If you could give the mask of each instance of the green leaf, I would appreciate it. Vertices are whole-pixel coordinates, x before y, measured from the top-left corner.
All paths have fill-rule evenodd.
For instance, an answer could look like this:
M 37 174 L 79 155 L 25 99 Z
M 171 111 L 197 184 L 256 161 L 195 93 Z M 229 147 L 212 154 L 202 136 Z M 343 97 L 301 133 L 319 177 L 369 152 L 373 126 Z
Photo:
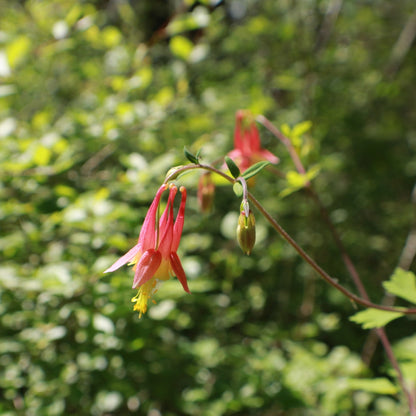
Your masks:
M 241 197 L 243 194 L 243 188 L 240 182 L 235 182 L 233 186 L 233 190 L 235 194 L 237 197 Z
M 398 391 L 398 389 L 389 379 L 385 378 L 361 379 L 355 379 L 353 378 L 348 380 L 348 384 L 350 389 L 355 390 L 360 390 L 368 392 L 376 393 L 381 394 L 396 394 Z
M 312 122 L 310 121 L 304 121 L 298 124 L 293 127 L 292 134 L 295 136 L 300 136 L 307 132 L 312 126 Z
M 291 135 L 291 129 L 289 125 L 285 123 L 281 126 L 281 130 L 284 135 L 288 137 Z
M 298 173 L 299 172 L 294 171 L 290 171 L 286 174 L 286 178 L 290 187 L 297 188 L 301 188 L 305 186 L 308 181 L 308 179 L 306 175 Z
M 271 164 L 270 162 L 266 161 L 261 161 L 249 167 L 242 175 L 243 178 L 247 180 L 252 177 L 256 175 L 267 166 Z
M 225 157 L 225 161 L 230 172 L 233 177 L 236 178 L 240 176 L 240 171 L 238 167 L 235 163 L 230 157 L 226 156 Z
M 172 38 L 169 44 L 169 46 L 173 54 L 185 60 L 187 60 L 189 57 L 192 51 L 194 46 L 192 42 L 184 36 L 178 35 Z
M 307 183 L 314 179 L 319 173 L 320 169 L 320 165 L 315 165 L 308 170 L 305 174 L 301 174 L 296 171 L 290 171 L 286 174 L 286 178 L 289 185 L 279 193 L 279 197 L 282 198 L 288 195 L 301 189 L 307 185 Z
M 31 39 L 27 36 L 22 35 L 10 42 L 6 49 L 8 63 L 11 68 L 15 68 L 18 64 L 24 60 L 30 49 L 31 43 Z
M 395 312 L 379 310 L 374 308 L 370 308 L 363 311 L 357 313 L 350 317 L 350 320 L 358 324 L 361 324 L 364 329 L 378 328 L 386 325 L 390 322 L 394 320 L 403 316 L 404 314 L 400 312 Z
M 397 268 L 394 272 L 389 281 L 383 283 L 384 288 L 391 294 L 398 296 L 412 303 L 416 304 L 416 276 L 412 272 Z
M 318 165 L 313 165 L 306 173 L 306 175 L 310 182 L 312 180 L 319 174 L 320 170 L 320 166 Z
M 192 163 L 197 164 L 199 163 L 198 157 L 194 155 L 185 147 L 184 148 L 184 154 L 187 159 Z
M 405 361 L 400 363 L 401 368 L 405 379 L 411 381 L 416 382 L 416 362 L 409 362 Z M 413 357 L 414 359 L 414 354 Z
M 279 194 L 279 198 L 283 198 L 299 190 L 301 188 L 297 187 L 289 187 L 291 186 L 284 188 Z

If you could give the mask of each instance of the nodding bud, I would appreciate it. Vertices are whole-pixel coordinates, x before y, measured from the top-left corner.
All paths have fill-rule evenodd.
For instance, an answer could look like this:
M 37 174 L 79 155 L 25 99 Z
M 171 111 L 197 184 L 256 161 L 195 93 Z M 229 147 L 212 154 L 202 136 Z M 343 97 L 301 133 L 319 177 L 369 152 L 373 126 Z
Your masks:
M 199 179 L 197 196 L 200 209 L 203 213 L 207 213 L 211 212 L 212 207 L 214 198 L 215 190 L 215 185 L 212 179 L 211 173 L 204 173 Z
M 240 246 L 243 251 L 246 255 L 250 255 L 255 243 L 256 236 L 255 227 L 255 219 L 254 215 L 250 209 L 248 217 L 245 212 L 241 212 L 238 220 L 237 233 L 237 239 Z

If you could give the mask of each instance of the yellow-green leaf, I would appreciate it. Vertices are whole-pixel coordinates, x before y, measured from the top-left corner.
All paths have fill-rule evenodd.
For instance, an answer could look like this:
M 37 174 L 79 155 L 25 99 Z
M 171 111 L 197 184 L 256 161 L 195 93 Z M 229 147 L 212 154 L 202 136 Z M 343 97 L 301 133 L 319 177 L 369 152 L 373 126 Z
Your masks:
M 362 390 L 368 392 L 376 393 L 381 394 L 396 394 L 398 391 L 398 389 L 389 379 L 385 378 L 360 379 L 355 379 L 353 378 L 348 380 L 348 384 L 351 390 Z
M 193 49 L 193 44 L 190 40 L 183 36 L 174 36 L 171 40 L 169 45 L 171 50 L 173 54 L 185 60 L 187 60 L 189 57 Z
M 394 272 L 389 281 L 383 283 L 384 288 L 390 293 L 394 295 L 398 296 L 412 303 L 416 304 L 416 277 L 412 272 L 397 268 Z
M 35 151 L 33 158 L 35 165 L 40 166 L 45 166 L 49 164 L 52 154 L 51 150 L 50 149 L 43 146 L 38 146 Z
M 237 197 L 241 197 L 243 194 L 243 188 L 240 182 L 235 182 L 233 186 L 233 190 L 235 194 Z
M 308 181 L 308 179 L 306 175 L 299 174 L 298 172 L 294 171 L 290 171 L 286 174 L 286 178 L 288 182 L 289 186 L 296 188 L 300 188 L 304 186 Z
M 6 47 L 6 51 L 9 64 L 11 68 L 15 68 L 24 58 L 27 53 L 28 53 L 31 43 L 29 38 L 23 35 L 21 35 L 15 39 Z
M 291 129 L 289 125 L 285 123 L 281 126 L 281 130 L 284 135 L 288 137 L 291 136 Z
M 400 312 L 395 312 L 379 310 L 374 308 L 370 308 L 363 311 L 357 313 L 350 317 L 350 320 L 356 323 L 361 325 L 365 329 L 377 328 L 382 327 L 386 325 L 390 322 L 403 316 L 404 314 Z
M 312 167 L 307 171 L 306 175 L 309 181 L 310 181 L 316 177 L 319 174 L 320 170 L 320 166 L 318 165 L 316 165 Z
M 292 130 L 292 134 L 295 136 L 300 136 L 309 131 L 312 126 L 312 122 L 310 121 L 304 121 L 294 126 Z

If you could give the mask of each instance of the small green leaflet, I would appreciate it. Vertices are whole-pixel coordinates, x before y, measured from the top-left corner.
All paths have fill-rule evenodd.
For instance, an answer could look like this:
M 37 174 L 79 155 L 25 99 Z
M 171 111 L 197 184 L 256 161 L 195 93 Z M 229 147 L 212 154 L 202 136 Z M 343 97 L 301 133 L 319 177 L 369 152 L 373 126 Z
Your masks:
M 350 320 L 358 324 L 361 324 L 364 329 L 380 328 L 386 325 L 390 322 L 405 315 L 400 312 L 394 312 L 381 310 L 373 308 L 369 308 L 359 312 L 350 317 Z
M 401 368 L 405 379 L 410 381 L 416 382 L 416 362 L 412 362 L 404 361 L 405 362 L 401 362 Z
M 279 195 L 282 198 L 305 187 L 308 182 L 312 180 L 318 175 L 320 171 L 320 165 L 315 165 L 310 168 L 305 174 L 301 174 L 296 171 L 290 171 L 286 174 L 286 178 L 288 183 L 288 187 L 287 187 L 280 192 Z
M 235 182 L 233 186 L 233 190 L 235 194 L 237 197 L 241 197 L 243 194 L 243 188 L 240 182 Z
M 173 37 L 172 36 L 169 46 L 173 54 L 177 55 L 176 56 L 185 60 L 188 60 L 190 55 L 192 52 L 194 46 L 192 42 L 187 38 L 183 36 L 178 35 Z
M 306 121 L 304 121 L 298 124 L 293 127 L 292 132 L 293 136 L 300 136 L 304 134 L 311 129 L 312 125 L 312 122 L 308 120 Z
M 197 164 L 199 164 L 198 156 L 199 154 L 199 151 L 197 156 L 193 155 L 185 146 L 184 149 L 184 154 L 187 159 L 192 163 Z
M 410 271 L 406 271 L 400 268 L 396 268 L 396 269 L 390 279 L 390 280 L 383 283 L 384 288 L 391 294 L 398 296 L 416 305 L 416 278 L 414 274 Z
M 266 161 L 261 161 L 249 167 L 242 175 L 242 177 L 246 180 L 256 175 L 267 166 L 271 164 L 270 162 Z
M 224 158 L 228 168 L 231 174 L 234 178 L 238 178 L 240 175 L 240 171 L 236 164 L 235 163 L 230 157 L 226 156 Z
M 378 378 L 366 379 L 352 378 L 348 380 L 348 385 L 350 389 L 355 390 L 360 390 L 368 392 L 376 393 L 381 394 L 395 394 L 398 392 L 398 388 L 387 378 Z

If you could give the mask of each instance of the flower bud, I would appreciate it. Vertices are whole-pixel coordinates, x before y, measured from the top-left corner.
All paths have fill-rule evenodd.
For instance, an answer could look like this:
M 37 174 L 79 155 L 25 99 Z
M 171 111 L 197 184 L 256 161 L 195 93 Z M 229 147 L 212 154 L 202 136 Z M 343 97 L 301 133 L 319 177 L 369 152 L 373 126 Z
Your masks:
M 255 219 L 254 215 L 250 209 L 248 217 L 246 216 L 244 211 L 241 212 L 238 220 L 237 233 L 237 239 L 239 244 L 241 248 L 245 254 L 250 255 L 255 243 L 256 234 L 255 231 Z
M 211 211 L 213 203 L 215 191 L 215 186 L 212 177 L 211 173 L 204 173 L 199 179 L 197 196 L 200 209 L 204 213 L 208 213 Z

